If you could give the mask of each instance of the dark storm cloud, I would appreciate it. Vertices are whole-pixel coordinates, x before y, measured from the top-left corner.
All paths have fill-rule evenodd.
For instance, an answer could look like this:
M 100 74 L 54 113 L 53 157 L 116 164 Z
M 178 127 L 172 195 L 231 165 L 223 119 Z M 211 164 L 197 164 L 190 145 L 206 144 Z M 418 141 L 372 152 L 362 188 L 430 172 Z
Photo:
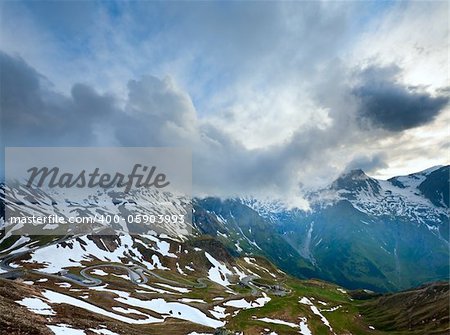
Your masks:
M 101 95 L 88 85 L 82 84 L 74 84 L 68 96 L 55 92 L 45 78 L 22 59 L 0 52 L 0 82 L 1 86 L 0 101 L 2 120 L 2 135 L 5 146 L 64 146 L 97 145 L 101 144 L 131 146 L 150 145 L 154 146 L 181 145 L 193 136 L 192 132 L 196 124 L 196 112 L 188 95 L 176 89 L 169 77 L 163 80 L 150 76 L 145 76 L 139 80 L 131 80 L 128 85 L 128 98 L 124 108 L 118 108 L 115 97 L 107 94 Z
M 372 66 L 362 71 L 358 77 L 360 84 L 353 90 L 353 94 L 357 97 L 359 104 L 358 116 L 363 123 L 367 121 L 372 125 L 393 132 L 399 132 L 424 125 L 434 120 L 437 115 L 442 111 L 447 104 L 449 99 L 445 91 L 440 93 L 438 96 L 433 96 L 426 92 L 420 90 L 420 87 L 408 87 L 396 81 L 396 77 L 400 74 L 401 70 L 396 66 L 382 67 Z
M 100 95 L 88 86 L 81 84 L 74 85 L 71 91 L 71 95 L 67 97 L 50 89 L 49 84 L 44 77 L 26 63 L 23 59 L 0 52 L 0 100 L 3 144 L 7 146 L 35 146 L 88 145 L 93 143 L 95 139 L 94 128 L 104 121 L 106 117 L 115 111 L 113 97 Z
M 20 58 L 14 58 L 0 51 L 0 99 L 2 111 L 2 123 L 5 129 L 10 128 L 16 128 L 17 126 L 36 123 L 40 123 L 32 112 L 32 106 L 37 109 L 42 109 L 43 103 L 39 92 L 40 88 L 40 80 L 39 75 L 34 69 L 30 67 Z M 11 114 L 9 111 L 15 111 Z
M 367 173 L 371 173 L 376 171 L 379 169 L 383 169 L 388 167 L 388 165 L 385 161 L 386 157 L 382 154 L 378 154 L 371 156 L 358 156 L 352 159 L 346 166 L 345 170 L 348 171 L 355 169 L 361 169 Z

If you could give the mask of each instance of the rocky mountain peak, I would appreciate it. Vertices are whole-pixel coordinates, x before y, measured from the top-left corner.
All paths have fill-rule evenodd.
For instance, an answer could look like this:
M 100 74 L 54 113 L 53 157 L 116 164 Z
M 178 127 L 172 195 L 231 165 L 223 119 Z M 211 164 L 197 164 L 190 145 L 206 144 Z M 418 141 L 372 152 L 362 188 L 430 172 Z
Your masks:
M 364 171 L 360 169 L 354 169 L 344 173 L 340 176 L 331 184 L 330 188 L 335 190 L 359 191 L 364 190 L 374 192 L 379 192 L 380 188 L 378 181 L 366 175 Z

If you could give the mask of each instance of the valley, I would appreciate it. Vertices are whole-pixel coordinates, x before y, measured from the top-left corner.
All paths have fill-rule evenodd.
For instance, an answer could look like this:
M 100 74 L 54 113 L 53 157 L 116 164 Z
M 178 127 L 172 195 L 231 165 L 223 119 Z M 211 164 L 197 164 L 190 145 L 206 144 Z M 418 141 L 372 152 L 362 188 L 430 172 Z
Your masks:
M 2 329 L 9 329 L 8 334 L 51 334 L 51 330 L 58 334 L 69 329 L 85 334 L 163 334 L 169 329 L 175 334 L 215 334 L 226 329 L 232 334 L 408 334 L 412 332 L 383 331 L 377 326 L 387 327 L 382 321 L 373 316 L 386 302 L 378 303 L 379 294 L 358 301 L 353 292 L 333 284 L 317 280 L 298 280 L 279 270 L 261 257 L 232 257 L 221 244 L 208 237 L 200 237 L 183 241 L 150 235 L 151 236 L 106 236 L 80 237 L 24 250 L 42 241 L 15 242 L 16 257 L 9 256 L 2 264 L 1 277 L 20 272 L 13 280 L 1 279 L 2 316 L 0 322 Z M 444 334 L 446 325 L 441 316 L 436 334 Z M 18 316 L 32 312 L 36 319 L 30 326 L 29 319 Z M 443 305 L 434 312 L 444 316 L 447 306 Z M 12 307 L 19 312 L 13 316 L 4 309 Z M 391 309 L 383 310 L 383 315 L 389 315 Z M 422 334 L 419 323 L 416 334 Z M 444 284 L 441 294 L 447 295 Z
M 329 334 L 447 334 L 449 330 L 448 302 L 448 219 L 445 204 L 445 188 L 429 192 L 429 185 L 441 186 L 428 177 L 436 170 L 442 179 L 441 167 L 422 174 L 396 178 L 394 184 L 402 183 L 403 188 L 374 180 L 359 171 L 345 175 L 326 189 L 310 194 L 311 211 L 283 207 L 280 203 L 265 203 L 257 200 L 206 198 L 193 200 L 192 226 L 161 228 L 172 233 L 143 232 L 139 234 L 118 233 L 106 235 L 18 235 L 6 231 L 0 240 L 0 328 L 9 334 L 167 334 L 260 334 L 272 335 L 293 334 L 314 335 Z M 116 195 L 99 194 L 85 201 L 69 202 L 55 194 L 40 193 L 38 202 L 29 202 L 26 197 L 14 203 L 15 208 L 30 213 L 65 216 L 67 204 L 73 213 L 124 213 L 143 214 L 147 206 L 156 206 L 161 199 L 158 194 L 132 194 L 135 203 L 130 207 Z M 420 190 L 422 184 L 434 198 L 429 201 Z M 183 208 L 184 199 L 171 205 L 174 209 Z

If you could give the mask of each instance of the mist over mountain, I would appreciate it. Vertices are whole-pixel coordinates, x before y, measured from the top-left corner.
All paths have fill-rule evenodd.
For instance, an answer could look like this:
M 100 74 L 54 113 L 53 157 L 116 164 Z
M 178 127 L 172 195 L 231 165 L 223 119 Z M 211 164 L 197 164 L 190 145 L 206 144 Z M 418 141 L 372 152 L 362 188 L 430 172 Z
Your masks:
M 285 271 L 300 278 L 319 278 L 331 281 L 352 289 L 365 288 L 377 291 L 389 291 L 410 288 L 430 281 L 448 278 L 449 268 L 448 264 L 449 230 L 448 199 L 449 166 L 438 166 L 424 171 L 383 181 L 369 177 L 360 169 L 348 171 L 339 177 L 327 187 L 308 194 L 309 210 L 287 207 L 279 202 L 262 201 L 255 198 L 240 198 L 224 199 L 212 197 L 193 199 L 193 211 L 192 226 L 169 227 L 174 234 L 189 235 L 189 231 L 212 236 L 222 242 L 233 255 L 257 254 L 265 257 Z M 19 207 L 21 211 L 48 211 L 62 215 L 68 215 L 65 207 L 70 203 L 71 211 L 93 216 L 96 212 L 123 213 L 145 213 L 146 206 L 157 207 L 162 195 L 134 193 L 133 200 L 140 205 L 134 209 L 126 209 L 124 199 L 120 200 L 114 192 L 106 191 L 89 199 L 77 201 L 69 201 L 56 195 L 41 194 L 36 202 L 30 203 L 24 198 Z M 184 199 L 173 199 L 173 211 L 181 211 Z
M 307 210 L 285 206 L 280 202 L 270 202 L 252 198 L 223 199 L 214 197 L 193 198 L 192 223 L 176 227 L 169 226 L 157 233 L 149 231 L 131 235 L 120 233 L 128 227 L 115 227 L 115 235 L 58 235 L 58 226 L 46 225 L 46 236 L 14 235 L 15 225 L 9 227 L 0 240 L 0 277 L 0 281 L 7 291 L 0 290 L 3 312 L 0 323 L 4 329 L 26 329 L 30 332 L 45 332 L 46 327 L 56 331 L 75 329 L 97 330 L 99 322 L 114 331 L 125 329 L 126 334 L 139 334 L 149 323 L 156 334 L 169 326 L 177 335 L 217 329 L 215 334 L 235 334 L 234 330 L 271 329 L 282 334 L 296 333 L 298 329 L 314 334 L 321 331 L 343 334 L 348 331 L 365 334 L 375 329 L 388 332 L 414 328 L 420 335 L 432 330 L 443 335 L 448 327 L 448 305 L 444 304 L 449 286 L 443 283 L 425 285 L 415 291 L 411 288 L 428 283 L 449 279 L 449 224 L 448 205 L 449 166 L 439 166 L 405 176 L 394 177 L 386 181 L 371 178 L 358 168 L 344 173 L 327 187 L 307 194 L 311 207 Z M 7 185 L 2 187 L 1 204 L 29 215 L 33 213 L 93 216 L 97 213 L 145 215 L 146 211 L 169 199 L 172 203 L 170 210 L 181 211 L 187 201 L 183 198 L 168 198 L 160 193 L 134 192 L 130 203 L 116 192 L 105 190 L 85 199 L 66 199 L 63 194 L 39 192 L 33 196 L 26 188 L 10 194 Z M 51 317 L 45 325 L 39 319 L 30 324 L 7 313 L 16 304 L 21 305 L 18 316 L 28 310 Z M 409 308 L 420 310 L 414 322 L 405 318 L 405 311 L 398 299 L 407 299 Z M 60 304 L 76 307 L 77 314 L 68 314 L 59 308 Z M 352 309 L 364 317 L 357 322 L 343 322 L 337 320 L 355 320 Z M 86 313 L 95 313 L 97 322 L 86 323 Z M 282 306 L 280 311 L 291 310 L 292 315 L 281 315 L 272 306 Z M 409 291 L 386 295 L 380 293 L 405 290 Z M 396 315 L 396 324 L 385 321 Z M 54 321 L 64 318 L 65 326 Z
M 264 254 L 283 269 L 300 277 L 317 277 L 332 281 L 350 288 L 367 288 L 379 291 L 388 291 L 408 288 L 430 281 L 448 278 L 449 217 L 448 208 L 449 165 L 383 181 L 368 177 L 362 170 L 353 170 L 343 174 L 328 187 L 308 194 L 311 210 L 283 208 L 281 204 L 245 199 L 222 200 L 211 198 L 200 200 L 198 204 L 216 216 L 216 236 L 221 239 L 235 251 L 242 250 Z M 205 226 L 204 231 L 211 234 L 211 228 Z

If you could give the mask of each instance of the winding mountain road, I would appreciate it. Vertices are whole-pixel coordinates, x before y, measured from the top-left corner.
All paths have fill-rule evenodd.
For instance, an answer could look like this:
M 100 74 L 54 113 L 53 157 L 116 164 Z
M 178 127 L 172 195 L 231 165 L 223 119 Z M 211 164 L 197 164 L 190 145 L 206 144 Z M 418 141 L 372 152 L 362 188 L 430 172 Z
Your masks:
M 97 277 L 93 277 L 89 272 L 96 269 L 103 268 L 113 268 L 123 270 L 127 272 L 129 279 L 135 285 L 144 284 L 148 282 L 148 275 L 168 284 L 179 286 L 188 286 L 192 288 L 207 288 L 207 284 L 208 278 L 197 278 L 195 283 L 188 281 L 184 283 L 165 278 L 154 272 L 137 264 L 127 266 L 114 263 L 106 263 L 89 266 L 80 270 L 79 275 L 70 273 L 66 270 L 62 270 L 57 274 L 51 274 L 38 270 L 34 270 L 12 267 L 10 264 L 16 259 L 23 255 L 38 249 L 40 247 L 34 247 L 29 250 L 23 251 L 6 256 L 0 259 L 0 268 L 6 272 L 0 274 L 0 277 L 13 278 L 21 277 L 26 273 L 31 273 L 53 278 L 60 280 L 65 280 L 84 287 L 90 287 L 102 285 L 103 281 Z M 255 295 L 264 290 L 252 281 L 259 277 L 251 275 L 243 278 L 238 282 L 242 285 L 248 287 L 252 290 L 251 295 Z M 64 238 L 53 241 L 50 245 L 60 243 Z

